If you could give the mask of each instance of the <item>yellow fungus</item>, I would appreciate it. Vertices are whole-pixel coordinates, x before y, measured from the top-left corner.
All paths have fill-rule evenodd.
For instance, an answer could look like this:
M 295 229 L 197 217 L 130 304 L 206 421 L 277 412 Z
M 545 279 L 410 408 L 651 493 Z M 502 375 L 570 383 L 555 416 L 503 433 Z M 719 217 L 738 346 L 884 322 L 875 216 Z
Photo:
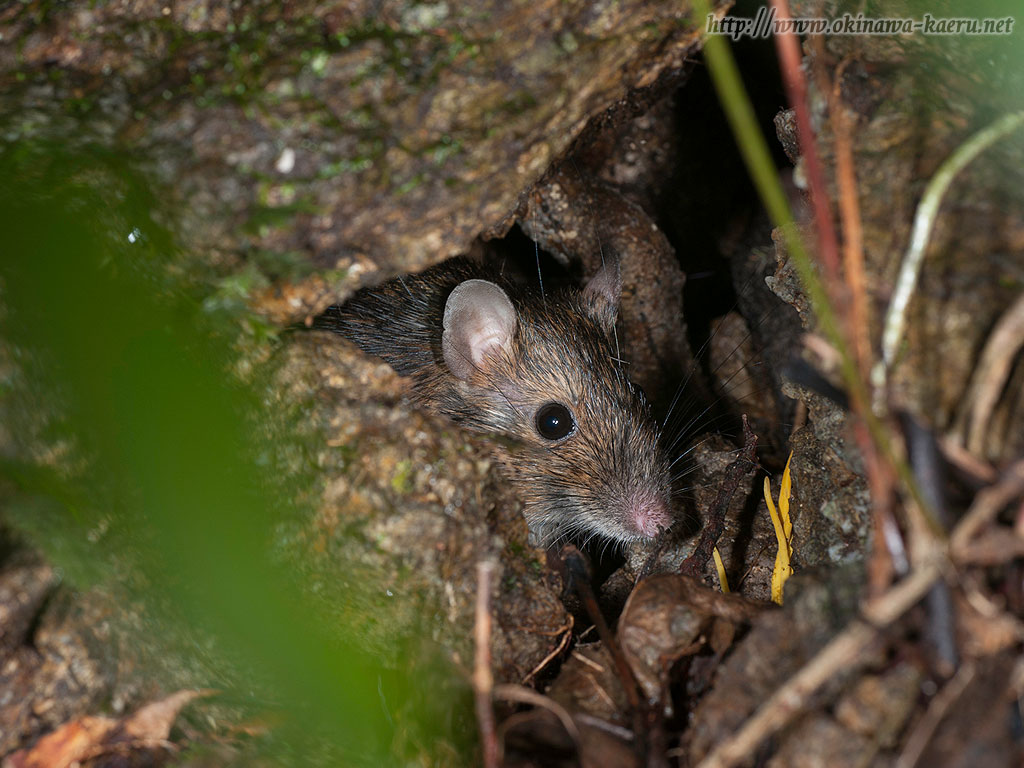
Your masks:
M 784 471 L 781 483 L 778 506 L 778 511 L 771 497 L 769 477 L 764 478 L 764 496 L 777 538 L 778 546 L 771 582 L 771 595 L 773 602 L 781 605 L 783 601 L 783 589 L 785 582 L 792 573 L 790 562 L 792 555 L 792 525 L 789 513 L 789 503 L 792 484 L 790 470 L 791 452 Z
M 722 592 L 727 593 L 731 592 L 727 579 L 727 577 L 723 561 L 717 547 L 713 547 L 713 555 Z

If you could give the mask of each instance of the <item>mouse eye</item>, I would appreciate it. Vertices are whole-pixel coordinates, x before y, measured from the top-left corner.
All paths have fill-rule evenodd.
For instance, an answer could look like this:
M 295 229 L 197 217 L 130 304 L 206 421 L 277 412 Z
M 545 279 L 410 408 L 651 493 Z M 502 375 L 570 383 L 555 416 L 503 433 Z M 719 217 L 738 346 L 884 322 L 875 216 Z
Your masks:
M 573 429 L 575 425 L 572 415 L 568 408 L 560 403 L 552 402 L 541 407 L 537 412 L 535 419 L 535 425 L 538 433 L 547 440 L 558 440 L 568 435 Z

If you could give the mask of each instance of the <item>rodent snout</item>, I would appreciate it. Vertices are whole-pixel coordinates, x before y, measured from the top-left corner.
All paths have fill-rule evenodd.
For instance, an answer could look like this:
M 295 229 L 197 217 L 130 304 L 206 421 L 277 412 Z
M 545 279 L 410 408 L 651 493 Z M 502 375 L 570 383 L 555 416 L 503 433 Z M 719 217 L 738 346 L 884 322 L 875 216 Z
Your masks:
M 630 500 L 626 507 L 626 526 L 645 538 L 655 537 L 660 531 L 670 527 L 672 520 L 671 511 L 666 500 L 657 495 L 649 493 L 641 493 Z

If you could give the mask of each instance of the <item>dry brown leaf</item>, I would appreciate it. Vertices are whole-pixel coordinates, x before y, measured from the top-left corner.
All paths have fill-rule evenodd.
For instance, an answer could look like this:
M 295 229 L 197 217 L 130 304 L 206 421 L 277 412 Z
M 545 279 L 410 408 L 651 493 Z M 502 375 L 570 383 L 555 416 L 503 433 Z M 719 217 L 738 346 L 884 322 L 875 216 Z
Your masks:
M 195 699 L 212 695 L 215 691 L 205 689 L 201 690 L 180 690 L 160 700 L 147 704 L 122 720 L 118 735 L 123 735 L 129 738 L 138 739 L 166 740 L 180 710 Z
M 117 725 L 118 721 L 111 718 L 86 716 L 65 724 L 56 730 L 44 736 L 30 749 L 17 750 L 4 760 L 3 768 L 62 768 L 76 761 L 90 749 L 103 741 L 106 737 Z
M 194 699 L 211 695 L 213 690 L 182 690 L 146 705 L 120 720 L 99 716 L 85 716 L 72 721 L 44 736 L 32 747 L 14 752 L 4 760 L 3 768 L 64 768 L 72 764 L 104 753 L 108 748 L 120 743 L 136 741 L 145 743 L 166 742 L 179 711 Z

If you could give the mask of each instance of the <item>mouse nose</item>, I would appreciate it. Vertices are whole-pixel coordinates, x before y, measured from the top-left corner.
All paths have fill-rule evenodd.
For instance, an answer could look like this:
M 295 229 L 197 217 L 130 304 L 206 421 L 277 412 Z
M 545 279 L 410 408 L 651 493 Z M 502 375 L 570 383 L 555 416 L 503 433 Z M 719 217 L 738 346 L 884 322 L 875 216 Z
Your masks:
M 665 499 L 654 493 L 648 492 L 637 494 L 626 507 L 627 525 L 642 536 L 650 538 L 656 536 L 660 530 L 667 529 L 670 525 L 672 520 L 669 506 Z

